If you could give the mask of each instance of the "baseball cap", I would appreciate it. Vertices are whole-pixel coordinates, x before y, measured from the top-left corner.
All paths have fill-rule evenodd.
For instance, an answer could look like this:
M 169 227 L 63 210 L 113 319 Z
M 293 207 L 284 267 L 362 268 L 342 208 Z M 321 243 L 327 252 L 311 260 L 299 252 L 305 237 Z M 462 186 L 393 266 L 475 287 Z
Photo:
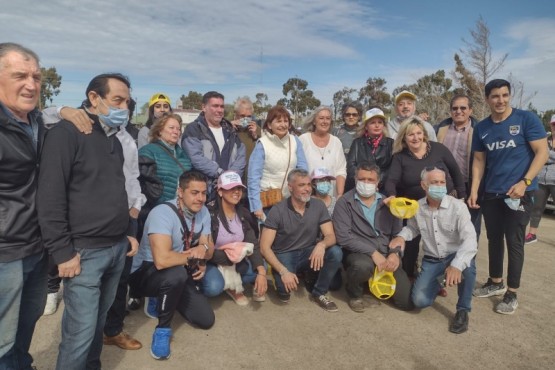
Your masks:
M 365 122 L 370 119 L 375 117 L 379 117 L 385 120 L 386 119 L 384 113 L 381 109 L 377 108 L 373 108 L 365 112 L 363 120 L 363 122 Z
M 313 180 L 317 179 L 328 178 L 334 180 L 335 180 L 335 177 L 331 175 L 329 169 L 325 168 L 321 167 L 323 168 L 317 168 L 313 170 L 311 178 Z
M 389 206 L 391 212 L 395 217 L 403 219 L 408 219 L 414 217 L 418 211 L 419 205 L 417 201 L 402 197 L 395 197 L 390 201 Z
M 396 95 L 395 100 L 395 104 L 397 104 L 400 99 L 407 98 L 412 100 L 416 100 L 417 99 L 416 95 L 407 90 L 403 90 L 403 91 Z
M 221 174 L 218 179 L 217 184 L 217 188 L 220 189 L 229 190 L 233 188 L 239 186 L 243 186 L 241 187 L 246 188 L 243 184 L 241 178 L 236 172 L 230 171 L 226 171 Z
M 377 298 L 381 300 L 385 300 L 391 298 L 395 292 L 396 288 L 396 280 L 392 272 L 384 270 L 380 272 L 376 266 L 373 276 L 369 280 L 369 284 L 370 292 Z
M 152 96 L 149 101 L 149 108 L 156 103 L 161 101 L 166 102 L 171 106 L 171 102 L 169 98 L 166 94 L 161 93 L 157 93 L 153 95 Z

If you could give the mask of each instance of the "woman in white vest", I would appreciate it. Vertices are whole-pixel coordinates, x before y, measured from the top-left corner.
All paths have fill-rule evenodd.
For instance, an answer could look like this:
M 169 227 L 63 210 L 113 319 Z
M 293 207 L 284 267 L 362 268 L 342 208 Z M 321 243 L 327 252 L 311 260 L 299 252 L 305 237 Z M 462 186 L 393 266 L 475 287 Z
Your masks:
M 296 168 L 308 169 L 302 145 L 298 138 L 290 133 L 293 128 L 290 114 L 284 106 L 274 106 L 268 113 L 263 128 L 262 136 L 257 142 L 249 160 L 247 185 L 250 209 L 260 221 L 264 221 L 265 217 L 264 211 L 268 211 L 270 207 L 263 208 L 260 194 L 271 189 L 281 189 L 281 193 L 284 198 L 289 196 L 286 180 L 287 175 L 290 170 Z
M 327 168 L 335 179 L 332 183 L 332 188 L 329 194 L 336 197 L 342 196 L 344 192 L 346 176 L 346 160 L 341 142 L 337 137 L 330 134 L 332 127 L 332 111 L 330 107 L 324 106 L 319 106 L 305 121 L 305 131 L 307 132 L 299 137 L 302 144 L 309 169 L 311 173 L 318 168 Z

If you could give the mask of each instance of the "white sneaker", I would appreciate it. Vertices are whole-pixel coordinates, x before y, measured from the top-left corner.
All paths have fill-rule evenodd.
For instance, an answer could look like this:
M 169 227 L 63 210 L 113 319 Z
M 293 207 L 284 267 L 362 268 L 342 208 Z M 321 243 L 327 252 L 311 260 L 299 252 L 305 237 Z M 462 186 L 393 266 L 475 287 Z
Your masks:
M 43 314 L 45 316 L 54 314 L 57 310 L 58 304 L 58 294 L 57 292 L 55 293 L 48 293 L 46 303 Z

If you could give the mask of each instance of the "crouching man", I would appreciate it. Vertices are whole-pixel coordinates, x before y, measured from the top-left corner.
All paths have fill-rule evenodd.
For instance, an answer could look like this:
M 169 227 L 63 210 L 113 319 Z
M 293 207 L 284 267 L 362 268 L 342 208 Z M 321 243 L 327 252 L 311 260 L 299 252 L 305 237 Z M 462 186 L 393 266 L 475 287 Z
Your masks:
M 380 180 L 380 170 L 378 166 L 367 163 L 360 163 L 355 172 L 356 188 L 349 191 L 337 201 L 334 212 L 333 220 L 337 241 L 342 248 L 346 256 L 344 260 L 346 271 L 346 290 L 349 296 L 349 307 L 356 312 L 364 312 L 368 305 L 363 299 L 364 286 L 373 274 L 377 265 L 379 271 L 386 270 L 394 273 L 397 287 L 392 298 L 395 306 L 406 311 L 413 308 L 410 298 L 410 282 L 403 269 L 399 268 L 402 253 L 399 247 L 390 250 L 388 245 L 392 237 L 401 231 L 402 225 L 402 220 L 394 217 L 383 201 L 383 195 L 376 191 Z
M 399 246 L 404 249 L 405 243 L 421 234 L 424 254 L 420 273 L 415 282 L 412 293 L 412 300 L 416 308 L 423 308 L 432 305 L 442 284 L 449 287 L 458 285 L 458 301 L 456 307 L 457 311 L 454 319 L 448 330 L 459 335 L 468 329 L 468 314 L 471 309 L 472 294 L 476 278 L 475 257 L 477 250 L 476 233 L 467 208 L 463 202 L 447 195 L 445 172 L 440 168 L 427 169 L 421 173 L 421 186 L 426 192 L 426 198 L 419 199 L 419 209 L 415 217 L 409 219 L 407 224 L 396 237 L 390 243 L 391 248 Z
M 190 323 L 202 329 L 208 329 L 213 326 L 215 319 L 214 313 L 206 298 L 197 288 L 196 282 L 203 278 L 206 268 L 205 261 L 212 256 L 213 250 L 210 227 L 211 223 L 209 212 L 205 206 L 207 187 L 207 178 L 198 171 L 187 171 L 180 176 L 176 199 L 157 206 L 149 213 L 140 245 L 139 252 L 134 258 L 130 280 L 130 285 L 133 296 L 155 297 L 157 301 L 158 324 L 153 334 L 151 353 L 155 359 L 166 359 L 170 357 L 171 323 L 176 310 Z
M 268 215 L 261 235 L 260 246 L 262 255 L 271 266 L 279 299 L 285 303 L 289 302 L 291 290 L 296 290 L 299 282 L 296 274 L 301 272 L 310 273 L 319 272 L 314 288 L 307 287 L 310 291 L 311 297 L 320 307 L 329 312 L 334 312 L 338 310 L 337 305 L 326 296 L 331 282 L 340 266 L 342 257 L 342 251 L 337 245 L 330 216 L 324 203 L 318 199 L 311 198 L 312 188 L 311 179 L 307 171 L 303 169 L 293 169 L 287 176 L 288 185 L 291 196 L 272 207 Z M 320 231 L 324 238 L 317 242 Z

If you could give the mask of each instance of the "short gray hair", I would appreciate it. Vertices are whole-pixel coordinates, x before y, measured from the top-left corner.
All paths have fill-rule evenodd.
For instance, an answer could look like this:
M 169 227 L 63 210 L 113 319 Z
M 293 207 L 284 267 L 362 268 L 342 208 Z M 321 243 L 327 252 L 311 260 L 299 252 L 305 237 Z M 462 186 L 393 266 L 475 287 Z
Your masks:
M 0 43 L 0 68 L 4 67 L 3 66 L 2 60 L 8 53 L 12 52 L 16 52 L 24 56 L 25 60 L 34 59 L 38 65 L 39 63 L 39 58 L 37 54 L 33 51 L 19 44 L 9 42 L 7 43 Z
M 234 108 L 235 113 L 237 113 L 241 107 L 242 106 L 247 106 L 252 110 L 254 110 L 253 104 L 249 97 L 248 96 L 245 96 L 238 98 L 235 103 Z
M 298 177 L 310 177 L 309 172 L 304 169 L 299 168 L 295 168 L 289 172 L 287 176 L 287 180 L 288 184 L 292 183 L 295 178 Z
M 440 166 L 434 166 L 432 167 L 425 167 L 421 172 L 421 179 L 423 182 L 428 174 L 428 173 L 439 170 L 440 171 L 444 173 L 446 176 L 446 172 L 445 169 Z

